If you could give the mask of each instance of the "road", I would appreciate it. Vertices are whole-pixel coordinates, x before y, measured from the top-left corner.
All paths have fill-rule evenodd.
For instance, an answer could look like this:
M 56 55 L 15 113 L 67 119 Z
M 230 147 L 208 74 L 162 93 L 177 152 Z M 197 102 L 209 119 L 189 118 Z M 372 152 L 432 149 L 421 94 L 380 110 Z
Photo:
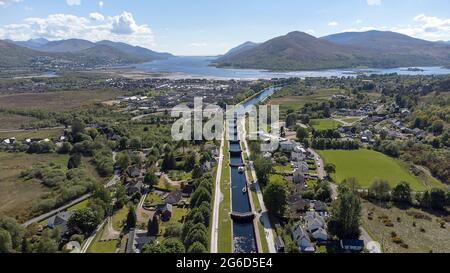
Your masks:
M 89 193 L 82 196 L 78 198 L 63 206 L 53 210 L 49 212 L 29 220 L 21 225 L 24 227 L 27 227 L 34 223 L 38 223 L 53 216 L 60 212 L 65 210 L 72 206 L 81 202 L 89 198 L 93 194 Z
M 360 227 L 361 232 L 360 239 L 364 241 L 364 245 L 369 249 L 371 253 L 382 253 L 381 248 L 379 243 L 374 241 L 363 227 Z M 320 179 L 324 179 L 327 175 L 324 169 L 324 164 L 323 160 L 317 152 L 310 148 L 309 151 L 314 157 L 316 162 L 317 170 L 318 175 Z M 332 198 L 333 200 L 337 199 L 338 195 L 337 185 L 334 183 L 329 182 L 332 192 Z
M 218 245 L 217 247 L 218 239 L 218 232 L 219 216 L 219 212 L 220 204 L 223 198 L 220 188 L 221 176 L 222 172 L 223 158 L 224 138 L 225 134 L 224 132 L 222 139 L 220 148 L 219 159 L 216 176 L 215 187 L 214 202 L 212 222 L 211 241 L 210 253 L 218 253 Z
M 273 234 L 274 234 L 274 230 L 269 219 L 268 212 L 265 205 L 262 192 L 259 184 L 256 178 L 256 172 L 254 168 L 253 162 L 249 162 L 250 167 L 253 179 L 255 179 L 254 184 L 261 210 L 262 211 L 258 212 L 260 222 L 263 224 L 266 240 L 268 244 L 268 248 L 270 253 L 276 253 L 275 242 Z M 247 155 L 249 159 L 251 154 L 248 145 L 247 140 L 245 136 L 247 135 L 246 130 L 245 123 L 245 119 L 241 119 L 241 128 L 243 128 L 243 134 L 244 136 L 242 141 L 244 145 Z

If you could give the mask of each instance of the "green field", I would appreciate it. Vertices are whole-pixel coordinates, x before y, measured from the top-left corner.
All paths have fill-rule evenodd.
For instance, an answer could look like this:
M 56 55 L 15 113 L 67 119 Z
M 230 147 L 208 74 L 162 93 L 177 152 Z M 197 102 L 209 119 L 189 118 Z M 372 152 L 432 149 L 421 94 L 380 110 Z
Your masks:
M 368 188 L 376 178 L 387 180 L 392 187 L 402 181 L 408 182 L 414 190 L 421 191 L 426 190 L 432 187 L 442 187 L 441 183 L 435 179 L 428 177 L 428 179 L 422 179 L 410 173 L 405 165 L 400 160 L 389 157 L 381 153 L 369 150 L 361 149 L 359 150 L 346 151 L 342 150 L 332 150 L 318 151 L 319 153 L 326 163 L 332 163 L 336 165 L 336 174 L 333 175 L 334 180 L 339 183 L 348 178 L 353 177 L 358 180 L 362 187 Z
M 288 89 L 279 91 L 270 101 L 269 105 L 280 105 L 280 110 L 283 114 L 288 110 L 298 110 L 302 107 L 307 103 L 322 102 L 326 101 L 330 99 L 332 95 L 345 92 L 344 90 L 336 89 L 323 89 L 316 91 L 312 94 L 300 96 L 296 95 L 293 95 L 292 91 Z
M 342 123 L 332 119 L 315 119 L 311 121 L 311 124 L 314 129 L 318 131 L 321 131 L 335 129 L 342 125 Z
M 224 158 L 222 164 L 222 172 L 220 184 L 223 199 L 219 207 L 218 240 L 218 253 L 231 253 L 232 249 L 232 231 L 231 220 L 229 214 L 231 210 L 230 177 L 229 157 L 228 146 L 228 141 L 224 141 L 224 145 L 223 149 L 224 153 Z
M 28 138 L 39 138 L 43 139 L 46 138 L 53 139 L 57 138 L 63 134 L 64 130 L 60 128 L 56 128 L 58 129 L 41 129 L 37 130 L 9 131 L 0 131 L 0 139 L 10 138 L 14 137 L 18 140 L 24 140 Z
M 30 217 L 32 213 L 31 209 L 35 203 L 47 194 L 51 193 L 51 189 L 45 187 L 39 183 L 31 180 L 29 181 L 24 181 L 20 176 L 21 172 L 30 168 L 35 164 L 40 163 L 46 164 L 47 163 L 54 162 L 63 166 L 67 165 L 68 155 L 50 154 L 40 154 L 12 153 L 0 152 L 0 201 L 0 214 L 9 215 L 7 216 L 15 217 L 20 220 L 24 220 Z

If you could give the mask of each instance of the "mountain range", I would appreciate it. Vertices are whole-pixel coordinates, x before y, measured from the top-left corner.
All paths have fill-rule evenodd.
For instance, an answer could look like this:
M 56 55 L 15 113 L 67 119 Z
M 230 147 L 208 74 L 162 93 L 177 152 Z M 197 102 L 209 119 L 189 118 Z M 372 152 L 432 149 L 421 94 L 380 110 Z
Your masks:
M 365 67 L 376 68 L 404 67 L 415 66 L 448 66 L 450 62 L 450 45 L 440 42 L 434 42 L 413 38 L 399 33 L 384 31 L 350 32 L 336 34 L 318 38 L 306 33 L 295 31 L 260 44 L 253 43 L 248 46 L 248 42 L 231 50 L 216 60 L 215 65 L 222 67 L 248 68 L 277 70 L 310 70 Z
M 95 43 L 86 40 L 76 39 L 72 39 L 56 41 L 49 41 L 45 39 L 34 39 L 26 41 L 22 41 L 0 40 L 0 67 L 16 67 L 29 66 L 33 64 L 36 58 L 44 58 L 58 60 L 61 62 L 72 62 L 75 64 L 81 64 L 88 67 L 92 66 L 113 65 L 127 64 L 147 62 L 155 60 L 166 59 L 173 56 L 168 53 L 160 53 L 142 47 L 134 46 L 124 43 L 108 41 L 102 41 Z

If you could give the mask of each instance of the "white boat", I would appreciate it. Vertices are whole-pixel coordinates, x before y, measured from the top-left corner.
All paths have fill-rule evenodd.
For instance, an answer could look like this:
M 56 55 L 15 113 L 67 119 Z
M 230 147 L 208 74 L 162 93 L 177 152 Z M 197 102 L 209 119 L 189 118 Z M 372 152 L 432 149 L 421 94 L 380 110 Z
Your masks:
M 247 192 L 247 188 L 245 186 L 242 190 L 243 193 L 246 193 Z
M 244 167 L 239 167 L 238 169 L 239 173 L 244 173 L 245 169 Z

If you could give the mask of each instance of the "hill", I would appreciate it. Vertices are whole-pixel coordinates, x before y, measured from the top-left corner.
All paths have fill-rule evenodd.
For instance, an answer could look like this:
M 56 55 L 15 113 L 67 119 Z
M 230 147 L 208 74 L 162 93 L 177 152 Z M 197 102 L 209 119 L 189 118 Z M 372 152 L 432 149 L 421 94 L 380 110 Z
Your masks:
M 91 42 L 86 40 L 76 39 L 67 39 L 69 40 L 52 41 L 45 44 L 36 50 L 47 52 L 76 52 L 91 48 L 95 46 L 95 44 Z
M 102 41 L 98 42 L 95 44 L 108 46 L 116 49 L 124 53 L 128 54 L 145 61 L 149 61 L 162 59 L 166 59 L 170 57 L 174 56 L 168 53 L 161 53 L 150 50 L 142 47 L 136 46 L 132 46 L 128 44 L 119 42 L 114 42 L 106 40 Z
M 254 42 L 249 41 L 242 44 L 231 49 L 224 55 L 222 56 L 227 57 L 228 57 L 239 54 L 240 53 L 250 49 L 254 48 L 259 45 L 258 43 L 254 43 Z
M 217 66 L 281 70 L 306 70 L 361 67 L 381 68 L 396 67 L 446 65 L 450 64 L 450 46 L 418 39 L 392 32 L 370 31 L 368 32 L 359 32 L 342 33 L 319 38 L 300 32 L 292 32 L 286 35 L 272 39 L 264 43 L 236 54 L 221 57 L 216 62 Z

